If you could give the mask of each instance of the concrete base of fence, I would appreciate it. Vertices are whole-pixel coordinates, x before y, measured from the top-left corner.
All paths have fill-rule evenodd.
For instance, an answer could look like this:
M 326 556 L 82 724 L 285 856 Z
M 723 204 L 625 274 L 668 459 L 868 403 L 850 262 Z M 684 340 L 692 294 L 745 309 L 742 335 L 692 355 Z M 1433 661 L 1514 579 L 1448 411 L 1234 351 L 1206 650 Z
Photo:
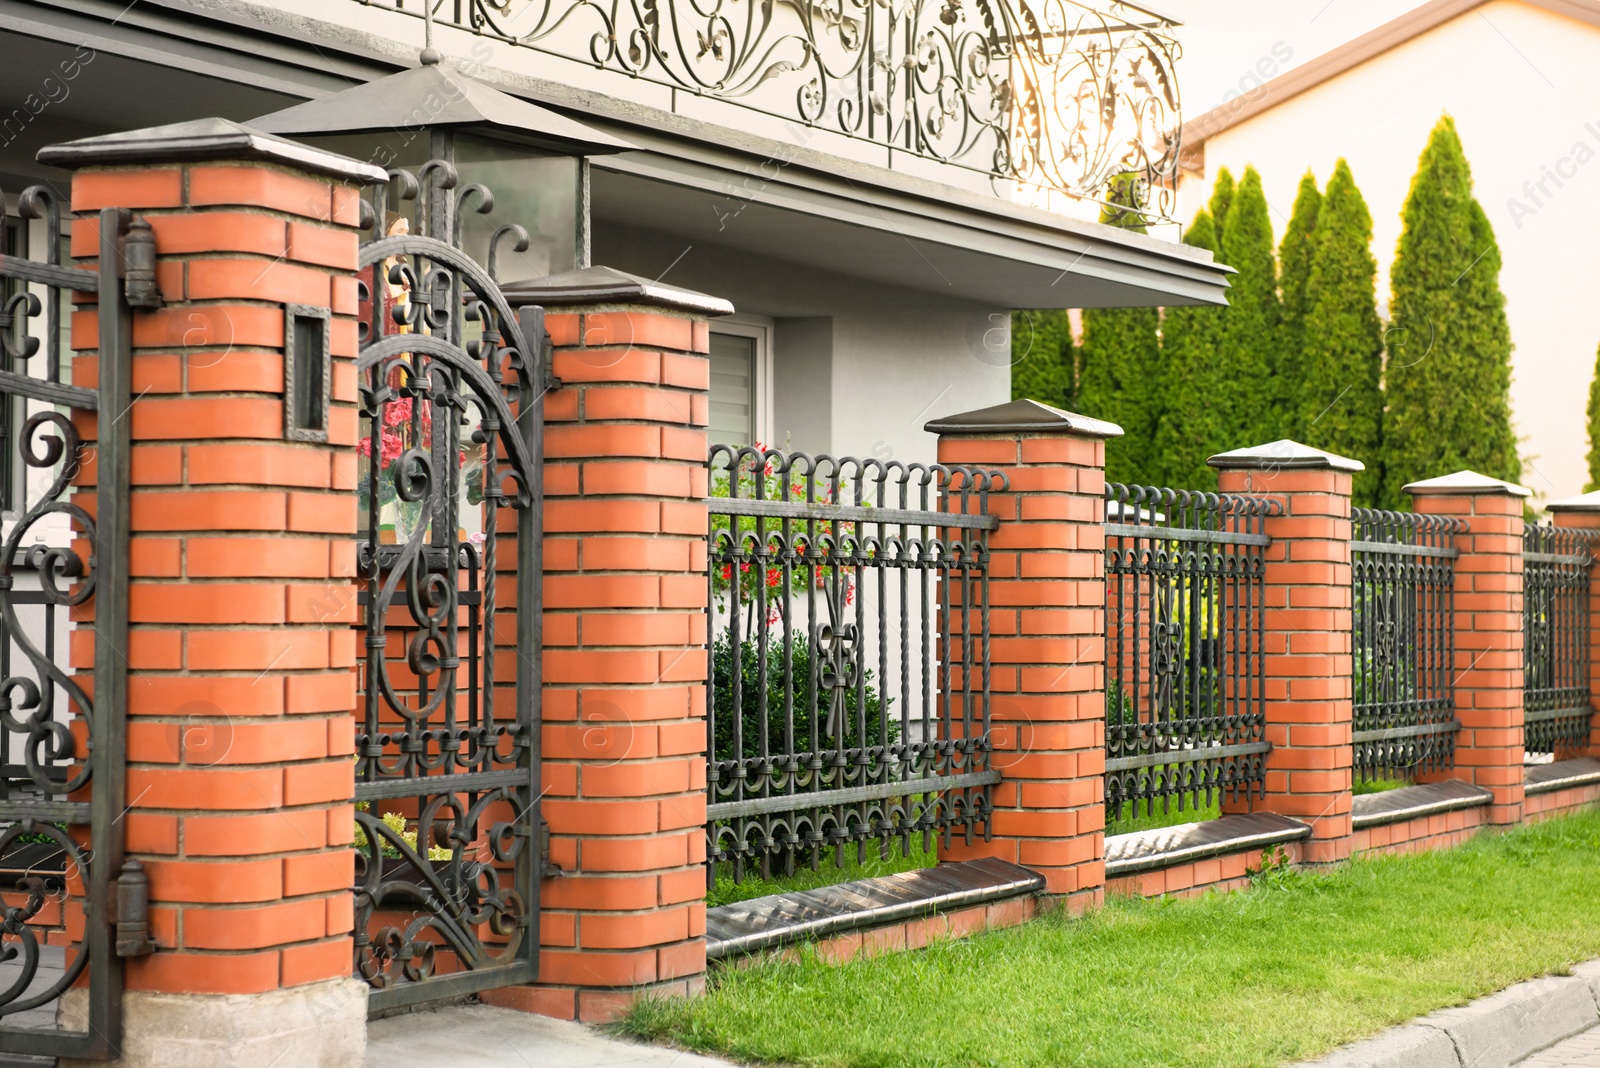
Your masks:
M 59 1068 L 269 1068 L 274 1065 L 313 1068 L 348 1068 L 365 1062 L 368 986 L 357 979 L 337 979 L 248 995 L 195 995 L 128 991 L 123 999 L 124 1018 L 120 1057 L 112 1061 L 84 1061 L 62 1058 Z M 59 1012 L 63 1027 L 82 1028 L 87 1018 L 87 990 L 71 990 L 63 997 Z

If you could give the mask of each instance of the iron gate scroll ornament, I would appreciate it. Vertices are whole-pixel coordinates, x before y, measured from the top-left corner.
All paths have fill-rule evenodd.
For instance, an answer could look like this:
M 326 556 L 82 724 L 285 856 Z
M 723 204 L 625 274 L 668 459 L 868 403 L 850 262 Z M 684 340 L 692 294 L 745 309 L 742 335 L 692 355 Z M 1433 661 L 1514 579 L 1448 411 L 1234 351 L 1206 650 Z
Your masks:
M 115 1056 L 121 1035 L 122 955 L 141 955 L 151 950 L 147 933 L 134 932 L 119 946 L 113 926 L 113 893 L 142 914 L 146 885 L 137 863 L 123 864 L 126 684 L 129 421 L 109 415 L 127 411 L 131 313 L 124 291 L 130 241 L 149 240 L 149 227 L 116 207 L 101 211 L 97 270 L 82 270 L 63 264 L 62 207 L 49 187 L 34 186 L 18 199 L 25 226 L 5 229 L 18 246 L 0 245 L 0 399 L 9 429 L 16 414 L 26 411 L 19 433 L 3 442 L 5 465 L 20 457 L 21 478 L 4 505 L 17 514 L 0 548 L 0 872 L 11 881 L 0 926 L 0 1052 L 97 1059 Z M 74 385 L 64 328 L 74 294 L 93 295 L 99 318 L 97 387 Z M 94 632 L 93 686 L 86 690 L 75 677 L 57 633 L 64 609 L 92 606 Z M 71 932 L 74 913 L 81 913 L 84 934 L 67 948 L 46 939 L 45 928 Z M 87 1005 L 57 1007 L 68 989 L 87 977 Z M 93 513 L 81 502 L 90 465 L 94 474 Z M 77 428 L 85 422 L 96 427 L 97 441 L 85 444 Z M 28 258 L 28 243 L 44 248 L 42 259 Z M 67 543 L 74 537 L 88 548 L 82 556 Z
M 501 292 L 493 268 L 502 242 L 526 250 L 527 231 L 510 224 L 495 231 L 486 270 L 462 252 L 462 214 L 492 212 L 493 196 L 482 184 L 460 187 L 452 164 L 436 158 L 414 173 L 392 170 L 388 193 L 376 191 L 363 216 L 382 233 L 361 248 L 360 358 L 362 539 L 358 554 L 365 639 L 361 721 L 357 729 L 355 973 L 370 983 L 373 1012 L 537 978 L 539 844 L 539 637 L 543 370 L 547 361 L 541 309 L 525 308 L 520 322 Z M 409 216 L 388 210 L 388 196 L 413 209 Z M 514 549 L 514 586 L 506 563 L 506 548 Z
M 988 494 L 1007 485 L 1000 472 L 717 445 L 710 449 L 708 754 L 708 878 L 742 879 L 752 864 L 764 873 L 845 861 L 848 843 L 863 860 L 870 841 L 886 854 L 895 839 L 907 853 L 915 836 L 929 849 L 934 834 L 989 835 L 990 787 L 1001 778 L 989 759 L 990 657 L 987 535 L 999 522 L 987 512 Z

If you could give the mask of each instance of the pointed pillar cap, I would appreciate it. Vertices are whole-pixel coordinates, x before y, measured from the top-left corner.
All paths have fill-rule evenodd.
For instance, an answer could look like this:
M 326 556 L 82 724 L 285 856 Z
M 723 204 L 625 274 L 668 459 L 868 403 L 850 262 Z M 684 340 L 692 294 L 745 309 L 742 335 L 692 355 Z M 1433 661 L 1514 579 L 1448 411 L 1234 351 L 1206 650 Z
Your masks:
M 647 279 L 605 266 L 591 266 L 546 277 L 503 284 L 501 288 L 506 299 L 514 307 L 537 305 L 548 308 L 579 305 L 626 304 L 661 307 L 718 317 L 735 313 L 734 305 L 725 299 Z
M 340 154 L 305 145 L 248 125 L 215 117 L 76 140 L 43 148 L 36 156 L 40 162 L 69 169 L 99 165 L 226 160 L 259 160 L 287 165 L 305 171 L 366 185 L 388 182 L 384 169 Z
M 1365 465 L 1361 461 L 1328 452 L 1285 438 L 1258 446 L 1233 450 L 1210 456 L 1207 461 L 1210 467 L 1226 469 L 1325 469 L 1353 473 L 1365 470 Z
M 1447 475 L 1407 484 L 1401 488 L 1409 494 L 1446 495 L 1475 495 L 1499 493 L 1518 498 L 1531 498 L 1532 490 L 1522 486 L 1469 470 L 1464 470 Z
M 261 130 L 293 137 L 432 128 L 478 128 L 567 154 L 591 155 L 631 150 L 637 146 L 550 110 L 475 81 L 445 63 L 428 63 L 258 118 L 250 124 Z
M 1600 513 L 1600 489 L 1580 495 L 1545 504 L 1545 510 L 1552 513 L 1567 512 L 1575 512 L 1580 513 L 1589 512 Z
M 1115 423 L 1061 410 L 1033 400 L 1024 399 L 936 419 L 925 424 L 925 431 L 936 434 L 995 434 L 1019 432 L 1070 432 L 1080 436 L 1104 439 L 1123 436 L 1124 430 Z

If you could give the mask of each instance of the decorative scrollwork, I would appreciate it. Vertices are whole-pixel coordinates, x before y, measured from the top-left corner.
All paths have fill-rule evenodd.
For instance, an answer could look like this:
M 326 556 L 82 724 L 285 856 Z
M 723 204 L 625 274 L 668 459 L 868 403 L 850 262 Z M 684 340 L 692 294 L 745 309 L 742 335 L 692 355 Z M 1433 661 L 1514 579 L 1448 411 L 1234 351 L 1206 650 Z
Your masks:
M 946 0 L 916 4 L 897 0 L 788 0 L 747 9 L 749 0 L 465 0 L 441 9 L 434 18 L 504 42 L 593 65 L 991 175 L 994 179 L 1053 189 L 1153 220 L 1169 219 L 1174 206 L 1181 111 L 1175 64 L 1181 53 L 1169 20 L 1119 0 L 1097 5 L 1081 0 Z M 421 18 L 421 10 L 401 0 L 356 0 Z
M 1524 749 L 1531 754 L 1549 754 L 1556 759 L 1580 752 L 1590 743 L 1592 718 L 1589 671 L 1590 573 L 1596 550 L 1593 532 L 1542 525 L 1525 527 L 1523 547 L 1524 627 Z
M 390 190 L 400 201 L 417 200 L 409 219 L 377 200 L 363 216 L 384 226 L 361 250 L 358 374 L 362 425 L 360 489 L 365 532 L 356 560 L 365 591 L 364 721 L 357 733 L 358 860 L 355 971 L 377 991 L 400 993 L 443 972 L 529 963 L 533 864 L 532 720 L 508 699 L 496 660 L 518 652 L 515 630 L 499 601 L 502 540 L 514 545 L 515 514 L 531 508 L 538 476 L 516 410 L 538 398 L 532 380 L 539 356 L 492 275 L 460 250 L 462 212 L 492 210 L 494 197 L 484 185 L 460 187 L 452 164 L 433 159 L 416 173 L 392 172 Z M 491 245 L 527 246 L 526 231 L 515 225 L 500 227 Z M 505 779 L 525 772 L 524 785 Z

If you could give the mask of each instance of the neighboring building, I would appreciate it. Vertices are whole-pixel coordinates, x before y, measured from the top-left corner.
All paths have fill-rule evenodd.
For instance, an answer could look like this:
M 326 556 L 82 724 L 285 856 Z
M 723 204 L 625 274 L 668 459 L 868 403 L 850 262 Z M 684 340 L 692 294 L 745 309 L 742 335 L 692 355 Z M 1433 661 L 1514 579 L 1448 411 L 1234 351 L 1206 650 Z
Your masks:
M 1544 500 L 1579 494 L 1586 480 L 1585 402 L 1600 335 L 1600 314 L 1593 299 L 1600 271 L 1585 239 L 1600 230 L 1600 167 L 1590 165 L 1600 151 L 1600 4 L 1589 0 L 1434 0 L 1324 55 L 1315 58 L 1184 125 L 1180 217 L 1186 220 L 1203 204 L 1218 168 L 1254 164 L 1261 174 L 1280 238 L 1301 176 L 1310 168 L 1325 183 L 1338 157 L 1346 157 L 1373 213 L 1380 307 L 1388 301 L 1388 272 L 1400 232 L 1400 212 L 1428 133 L 1444 111 L 1453 115 L 1470 160 L 1478 198 L 1494 226 L 1505 264 L 1501 273 L 1515 349 L 1511 404 L 1524 460 L 1522 481 Z
M 971 14 L 903 14 L 870 4 L 833 26 L 780 4 L 765 29 L 693 20 L 692 10 L 663 7 L 655 51 L 643 54 L 644 24 L 605 25 L 596 6 L 455 0 L 436 6 L 435 42 L 449 63 L 476 79 L 565 112 L 639 149 L 594 157 L 573 194 L 560 161 L 480 160 L 499 201 L 495 219 L 520 221 L 535 233 L 531 252 L 500 272 L 507 280 L 599 264 L 730 300 L 739 314 L 717 324 L 715 428 L 725 440 L 764 440 L 804 450 L 932 460 L 928 418 L 1009 399 L 1009 310 L 1128 304 L 1224 303 L 1225 271 L 1194 249 L 1015 203 L 1019 172 L 996 159 L 1030 159 L 1036 187 L 1075 178 L 1094 193 L 1129 137 L 1107 134 L 1103 144 L 1050 143 L 1053 129 L 1087 138 L 1071 110 L 1093 102 L 1076 90 L 1085 56 L 1029 71 L 998 63 L 957 90 L 944 81 L 898 82 L 875 61 L 900 58 L 915 20 L 921 58 L 940 65 L 934 34 L 954 42 Z M 417 0 L 218 0 L 58 3 L 42 0 L 0 9 L 5 99 L 27 103 L 0 118 L 0 179 L 13 197 L 24 182 L 65 177 L 32 161 L 38 147 L 71 139 L 216 115 L 240 122 L 415 66 L 426 32 Z M 1143 137 L 1161 151 L 1163 123 L 1176 120 L 1176 88 L 1156 86 L 1150 57 L 1131 63 L 1123 97 L 1156 103 L 1138 108 Z M 392 130 L 387 137 L 337 147 L 383 166 L 421 162 L 424 149 Z M 1130 18 L 1166 30 L 1166 20 L 1114 4 L 1115 18 L 1069 4 L 1087 22 L 1127 35 Z M 1087 147 L 1098 171 L 1067 175 L 1067 164 Z M 1058 110 L 1045 126 L 1012 120 Z M 696 56 L 675 51 L 702 31 Z

